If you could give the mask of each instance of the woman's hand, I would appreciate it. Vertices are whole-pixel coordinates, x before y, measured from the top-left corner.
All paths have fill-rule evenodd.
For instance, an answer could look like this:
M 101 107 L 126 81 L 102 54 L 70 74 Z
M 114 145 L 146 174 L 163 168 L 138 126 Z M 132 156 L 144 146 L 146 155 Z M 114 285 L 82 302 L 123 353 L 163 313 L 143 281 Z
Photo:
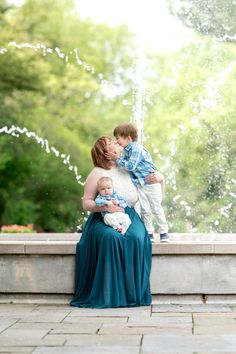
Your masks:
M 118 212 L 124 212 L 124 209 L 122 207 L 115 205 L 111 206 L 106 207 L 106 210 L 104 211 L 107 211 L 111 213 Z
M 106 201 L 104 205 L 108 207 L 111 206 L 113 206 L 113 204 L 114 206 L 113 201 Z
M 121 154 L 123 150 L 123 147 L 118 144 L 119 143 L 113 142 L 113 144 L 110 144 L 109 147 L 108 151 L 105 154 L 106 159 L 109 160 L 116 161 L 117 159 Z
M 120 154 L 119 153 L 115 151 L 116 152 L 111 152 L 109 151 L 105 153 L 105 156 L 107 160 L 111 160 L 114 161 L 118 158 Z
M 151 173 L 145 178 L 145 182 L 148 184 L 160 183 L 164 183 L 165 180 L 163 175 L 158 171 L 156 171 Z

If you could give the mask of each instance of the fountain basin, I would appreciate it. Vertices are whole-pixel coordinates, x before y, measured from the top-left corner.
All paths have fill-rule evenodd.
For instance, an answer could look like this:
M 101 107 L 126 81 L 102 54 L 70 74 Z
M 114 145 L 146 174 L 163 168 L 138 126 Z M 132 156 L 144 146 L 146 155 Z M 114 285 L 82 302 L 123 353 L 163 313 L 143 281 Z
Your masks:
M 236 294 L 236 234 L 170 234 L 171 242 L 167 244 L 160 244 L 157 234 L 152 249 L 152 259 L 151 288 L 152 294 L 183 294 L 212 294 L 221 295 L 226 294 L 231 295 Z M 80 234 L 1 234 L 0 239 L 0 294 L 72 294 L 74 286 L 75 258 L 76 244 L 80 238 Z

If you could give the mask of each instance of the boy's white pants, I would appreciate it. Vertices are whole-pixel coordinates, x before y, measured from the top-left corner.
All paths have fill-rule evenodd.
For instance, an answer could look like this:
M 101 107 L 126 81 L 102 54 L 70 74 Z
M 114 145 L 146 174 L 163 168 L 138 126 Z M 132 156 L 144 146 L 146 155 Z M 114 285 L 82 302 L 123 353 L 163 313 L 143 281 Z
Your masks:
M 105 224 L 106 224 L 114 228 L 114 229 L 121 228 L 122 228 L 122 234 L 124 234 L 127 230 L 129 227 L 131 223 L 131 221 L 128 215 L 129 214 L 127 214 L 123 212 L 117 212 L 113 213 L 106 213 L 104 216 L 104 220 Z
M 161 204 L 162 200 L 162 192 L 160 183 L 153 184 L 149 184 L 142 186 L 138 185 L 137 187 L 138 189 L 139 199 L 141 207 L 141 217 L 144 223 L 149 234 L 153 234 L 154 230 L 152 222 L 152 216 L 153 214 L 159 227 L 159 232 L 160 234 L 164 233 L 168 233 L 168 226 L 165 215 L 164 211 Z

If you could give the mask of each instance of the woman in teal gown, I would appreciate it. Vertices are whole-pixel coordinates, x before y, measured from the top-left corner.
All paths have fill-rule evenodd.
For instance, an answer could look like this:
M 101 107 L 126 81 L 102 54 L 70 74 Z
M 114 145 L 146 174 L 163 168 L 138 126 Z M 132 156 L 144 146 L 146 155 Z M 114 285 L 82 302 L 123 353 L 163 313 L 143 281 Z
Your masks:
M 77 245 L 76 254 L 75 291 L 74 299 L 70 303 L 71 306 L 94 308 L 127 307 L 150 305 L 151 301 L 150 286 L 150 277 L 152 253 L 152 247 L 150 239 L 145 227 L 139 216 L 133 207 L 137 201 L 137 194 L 136 187 L 133 186 L 130 176 L 128 172 L 116 166 L 115 161 L 105 159 L 105 153 L 108 151 L 116 151 L 120 149 L 119 145 L 107 137 L 103 137 L 96 142 L 92 150 L 92 156 L 95 167 L 87 178 L 83 200 L 83 208 L 91 213 L 84 227 L 81 238 Z M 96 206 L 94 201 L 97 194 L 97 180 L 102 176 L 108 176 L 112 178 L 115 190 L 119 194 L 123 195 L 129 205 L 125 210 L 132 222 L 125 235 L 123 235 L 104 223 L 101 213 L 103 211 L 114 212 L 124 210 L 117 206 L 101 207 Z

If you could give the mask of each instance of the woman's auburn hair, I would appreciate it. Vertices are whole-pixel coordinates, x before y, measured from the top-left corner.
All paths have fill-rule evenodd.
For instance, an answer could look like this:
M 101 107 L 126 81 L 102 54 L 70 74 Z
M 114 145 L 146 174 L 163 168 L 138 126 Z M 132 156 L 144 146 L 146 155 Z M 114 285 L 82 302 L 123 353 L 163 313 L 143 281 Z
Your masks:
M 107 141 L 112 140 L 112 138 L 108 136 L 103 136 L 96 141 L 92 149 L 91 150 L 91 154 L 94 166 L 106 169 L 110 169 L 112 165 L 110 160 L 107 159 L 105 155 L 106 152 L 108 152 L 107 147 Z

